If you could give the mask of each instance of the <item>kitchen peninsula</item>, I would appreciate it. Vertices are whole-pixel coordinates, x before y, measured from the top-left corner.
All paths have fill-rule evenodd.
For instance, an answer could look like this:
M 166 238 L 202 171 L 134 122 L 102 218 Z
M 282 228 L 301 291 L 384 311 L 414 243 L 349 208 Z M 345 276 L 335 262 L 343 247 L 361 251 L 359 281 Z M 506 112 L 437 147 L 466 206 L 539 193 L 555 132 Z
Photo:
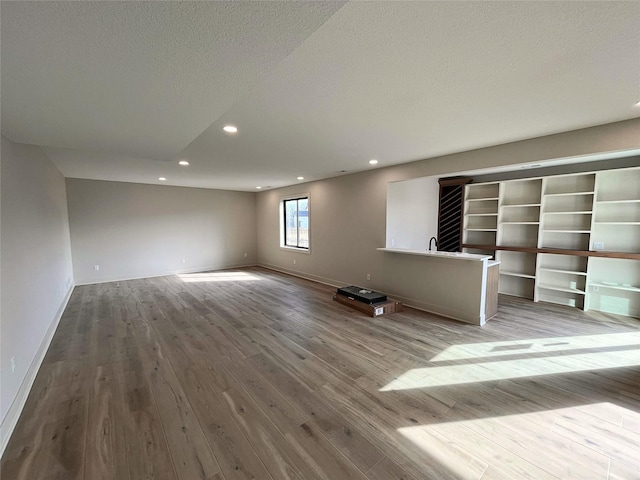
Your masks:
M 385 270 L 394 284 L 403 286 L 398 290 L 406 293 L 400 299 L 407 305 L 457 320 L 478 325 L 482 325 L 497 313 L 499 262 L 493 261 L 491 256 L 465 253 L 393 248 L 378 248 L 377 250 L 385 253 Z

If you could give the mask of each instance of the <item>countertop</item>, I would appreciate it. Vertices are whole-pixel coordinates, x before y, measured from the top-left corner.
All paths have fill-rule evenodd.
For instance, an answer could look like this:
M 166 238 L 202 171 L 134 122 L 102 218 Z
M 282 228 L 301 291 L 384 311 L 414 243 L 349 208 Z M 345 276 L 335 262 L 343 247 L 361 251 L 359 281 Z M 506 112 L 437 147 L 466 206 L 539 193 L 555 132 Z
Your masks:
M 447 258 L 454 260 L 480 261 L 493 258 L 489 255 L 483 255 L 460 252 L 451 252 L 422 250 L 418 250 L 394 248 L 379 248 L 376 250 L 390 253 L 394 253 L 414 255 L 429 257 Z

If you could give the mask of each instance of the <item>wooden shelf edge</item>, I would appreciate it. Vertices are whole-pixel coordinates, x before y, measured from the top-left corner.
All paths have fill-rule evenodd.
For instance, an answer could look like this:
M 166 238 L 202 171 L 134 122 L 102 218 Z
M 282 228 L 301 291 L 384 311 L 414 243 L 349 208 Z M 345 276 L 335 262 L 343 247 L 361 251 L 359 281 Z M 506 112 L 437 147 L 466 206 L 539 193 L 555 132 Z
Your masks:
M 640 260 L 640 253 L 617 252 L 576 250 L 549 248 L 525 247 L 502 246 L 490 245 L 462 244 L 462 248 L 469 248 L 483 250 L 491 250 L 514 251 L 526 253 L 545 253 L 552 254 L 569 255 L 587 257 L 596 257 L 615 258 L 636 260 Z

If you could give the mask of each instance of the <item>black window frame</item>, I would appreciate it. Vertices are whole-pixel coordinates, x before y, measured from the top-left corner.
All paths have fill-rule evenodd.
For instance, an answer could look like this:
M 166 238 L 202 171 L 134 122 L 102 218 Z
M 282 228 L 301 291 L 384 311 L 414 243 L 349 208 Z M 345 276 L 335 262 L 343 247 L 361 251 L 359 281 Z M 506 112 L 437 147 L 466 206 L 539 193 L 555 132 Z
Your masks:
M 287 202 L 296 202 L 296 211 L 300 212 L 298 201 L 305 200 L 309 203 L 309 198 L 308 194 L 303 196 L 300 196 L 282 199 L 282 229 L 283 239 L 282 246 L 285 248 L 298 249 L 306 251 L 310 251 L 310 243 L 309 238 L 307 241 L 309 245 L 307 246 L 300 246 L 300 226 L 299 219 L 296 223 L 296 244 L 294 245 L 288 243 L 287 232 Z M 309 205 L 307 205 L 307 212 L 309 212 Z

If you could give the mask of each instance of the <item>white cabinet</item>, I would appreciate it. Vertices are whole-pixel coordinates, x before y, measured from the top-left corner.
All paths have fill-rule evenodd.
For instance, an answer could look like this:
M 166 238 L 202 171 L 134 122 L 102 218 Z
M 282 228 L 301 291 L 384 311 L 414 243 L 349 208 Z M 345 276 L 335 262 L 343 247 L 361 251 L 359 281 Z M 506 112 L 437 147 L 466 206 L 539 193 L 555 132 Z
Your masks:
M 466 247 L 471 251 L 471 245 L 483 245 L 483 252 L 495 253 L 500 262 L 500 293 L 577 307 L 640 317 L 640 168 L 622 169 L 468 185 L 466 198 L 469 215 L 465 215 L 464 235 Z

